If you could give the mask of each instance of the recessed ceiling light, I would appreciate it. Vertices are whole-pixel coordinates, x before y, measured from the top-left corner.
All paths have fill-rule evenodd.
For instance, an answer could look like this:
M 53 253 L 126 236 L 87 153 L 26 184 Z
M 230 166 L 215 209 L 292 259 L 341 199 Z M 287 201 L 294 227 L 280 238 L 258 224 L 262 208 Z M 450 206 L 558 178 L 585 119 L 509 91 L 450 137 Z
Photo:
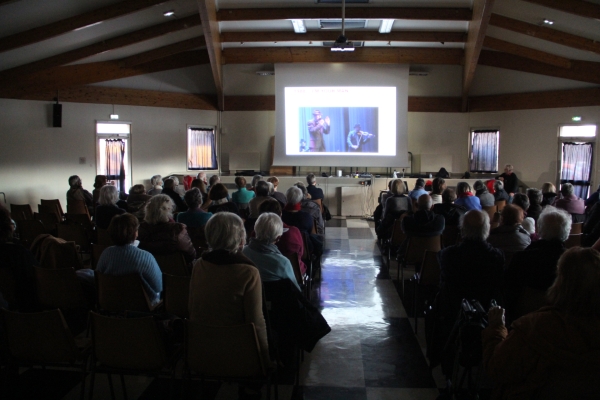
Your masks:
M 390 33 L 392 29 L 394 23 L 394 19 L 382 19 L 381 22 L 379 29 L 379 32 L 382 33 Z
M 165 14 L 162 14 L 166 17 L 170 17 L 175 15 L 175 14 L 174 10 L 170 10 L 163 13 Z
M 576 122 L 580 122 L 582 119 L 582 117 L 580 116 L 573 116 L 572 119 L 572 121 Z
M 291 20 L 295 33 L 306 33 L 306 27 L 303 19 L 293 19 Z
M 544 18 L 543 23 L 549 25 L 553 25 L 554 23 L 554 21 L 549 19 L 545 19 Z

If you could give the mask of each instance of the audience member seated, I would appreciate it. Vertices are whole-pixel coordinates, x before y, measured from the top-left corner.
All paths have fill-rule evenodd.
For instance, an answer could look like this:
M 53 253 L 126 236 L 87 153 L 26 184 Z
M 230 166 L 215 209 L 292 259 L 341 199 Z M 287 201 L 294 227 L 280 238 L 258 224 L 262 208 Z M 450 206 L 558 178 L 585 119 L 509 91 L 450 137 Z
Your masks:
M 541 204 L 542 206 L 551 205 L 553 204 L 555 200 L 557 195 L 556 191 L 556 187 L 551 182 L 547 182 L 542 185 L 542 189 L 543 200 Z
M 553 205 L 557 208 L 562 209 L 566 211 L 573 216 L 574 215 L 578 215 L 580 216 L 585 214 L 585 207 L 584 200 L 578 197 L 574 193 L 574 186 L 570 183 L 564 183 L 560 190 L 561 198 L 556 198 Z M 582 220 L 579 222 L 583 222 L 583 218 Z
M 466 213 L 461 220 L 461 232 L 462 242 L 457 245 L 447 247 L 439 253 L 439 259 L 441 272 L 440 291 L 434 303 L 434 315 L 437 316 L 434 331 L 428 344 L 427 352 L 432 368 L 441 362 L 443 374 L 450 376 L 454 363 L 455 350 L 444 348 L 451 333 L 459 311 L 462 299 L 478 300 L 484 307 L 488 307 L 492 298 L 501 303 L 502 294 L 501 287 L 504 262 L 504 256 L 501 250 L 495 248 L 486 241 L 489 235 L 490 225 L 489 216 L 485 211 L 471 210 Z
M 497 228 L 492 229 L 487 240 L 492 246 L 501 250 L 507 253 L 512 253 L 523 250 L 530 245 L 531 241 L 530 235 L 521 225 L 524 218 L 523 210 L 513 203 L 505 206 L 501 213 L 500 224 Z
M 105 185 L 100 189 L 99 204 L 96 208 L 95 219 L 96 227 L 103 229 L 108 229 L 112 218 L 116 215 L 120 215 L 126 213 L 126 210 L 118 207 L 117 203 L 119 199 L 119 195 L 116 187 L 111 185 Z
M 424 190 L 425 182 L 422 178 L 418 178 L 415 183 L 414 189 L 407 195 L 411 198 L 412 202 L 416 202 L 420 196 L 424 194 L 429 194 Z
M 79 176 L 73 174 L 68 180 L 70 188 L 67 192 L 66 196 L 67 200 L 67 205 L 74 200 L 83 200 L 88 208 L 89 210 L 93 209 L 93 195 L 86 190 L 82 188 L 82 181 Z
M 208 185 L 207 177 L 205 172 L 199 172 L 197 175 L 197 179 L 201 180 L 204 183 L 205 187 Z
M 597 398 L 600 390 L 600 323 L 600 254 L 593 249 L 573 248 L 564 253 L 558 262 L 557 277 L 547 293 L 548 306 L 526 315 L 513 322 L 509 334 L 504 322 L 504 310 L 499 307 L 491 308 L 488 314 L 489 325 L 483 332 L 483 362 L 486 372 L 495 382 L 492 399 L 588 399 Z
M 521 224 L 523 228 L 527 231 L 531 238 L 532 242 L 540 239 L 536 233 L 535 221 L 531 218 L 525 218 Z
M 444 179 L 439 177 L 437 177 L 433 179 L 432 184 L 432 189 L 431 196 L 433 204 L 441 204 L 442 202 L 442 195 L 443 191 L 447 188 L 446 183 Z
M 518 179 L 516 175 L 513 171 L 514 167 L 510 164 L 506 164 L 504 170 L 502 174 L 496 177 L 496 179 L 503 181 L 504 188 L 510 197 L 514 196 L 514 194 L 518 192 Z
M 445 226 L 459 226 L 461 217 L 465 214 L 467 210 L 463 207 L 455 204 L 456 196 L 454 189 L 448 188 L 442 192 L 442 204 L 435 204 L 433 207 L 433 212 L 444 217 L 445 222 Z
M 269 194 L 269 184 L 265 181 L 260 181 L 256 183 L 255 190 L 255 194 L 256 196 L 249 201 L 249 205 L 250 211 L 249 218 L 254 219 L 258 218 L 259 212 L 259 208 L 261 203 L 270 199 Z
M 473 195 L 471 191 L 470 185 L 466 182 L 459 182 L 456 191 L 457 198 L 454 203 L 463 207 L 468 210 L 480 210 L 482 209 L 479 198 Z
M 426 237 L 438 236 L 442 234 L 445 226 L 445 222 L 443 216 L 435 214 L 431 210 L 433 206 L 431 197 L 427 194 L 425 194 L 420 196 L 417 202 L 417 210 L 414 214 L 405 216 L 402 221 L 402 229 L 405 234 L 409 236 Z
M 501 201 L 503 200 L 509 203 L 510 198 L 509 194 L 505 191 L 503 182 L 497 179 L 494 183 L 494 195 L 495 201 Z
M 173 180 L 173 186 L 174 184 L 173 190 L 182 198 L 185 194 L 185 188 L 181 185 L 178 177 L 174 175 L 173 175 L 168 178 Z
M 148 195 L 153 196 L 157 195 L 162 193 L 163 187 L 163 183 L 162 176 L 160 175 L 153 175 L 151 179 L 151 183 L 152 187 L 147 193 Z
M 591 246 L 600 238 L 600 202 L 593 205 L 587 213 L 587 217 L 583 225 L 582 230 L 583 235 L 582 240 L 582 246 L 586 247 Z
M 15 302 L 8 305 L 9 309 L 23 311 L 35 311 L 37 307 L 36 300 L 37 299 L 35 286 L 34 273 L 34 266 L 38 266 L 38 262 L 30 251 L 20 244 L 13 242 L 13 237 L 15 226 L 7 209 L 0 205 L 0 268 L 5 269 L 9 269 L 16 283 Z
M 95 207 L 98 203 L 99 198 L 100 194 L 100 190 L 103 186 L 107 185 L 107 179 L 106 175 L 96 175 L 93 187 L 94 185 L 94 189 L 92 192 L 93 200 L 93 204 Z
M 145 292 L 153 304 L 159 301 L 162 290 L 162 273 L 153 255 L 147 251 L 137 248 L 133 244 L 138 235 L 139 222 L 136 217 L 130 214 L 123 214 L 114 217 L 111 221 L 108 231 L 112 240 L 115 245 L 104 250 L 97 263 L 96 271 L 104 274 L 117 276 L 133 274 L 138 274 L 141 276 Z
M 178 193 L 174 191 L 175 185 L 175 180 L 169 178 L 164 181 L 164 186 L 161 194 L 166 195 L 171 198 L 176 207 L 176 212 L 182 212 L 187 211 L 187 206 Z
M 599 185 L 596 191 L 589 196 L 585 201 L 585 203 L 586 211 L 590 209 L 599 201 L 600 197 L 600 185 Z
M 324 235 L 324 223 L 321 212 L 320 207 L 315 202 L 310 199 L 310 196 L 305 185 L 301 181 L 294 184 L 301 190 L 303 194 L 303 198 L 301 202 L 301 210 L 311 215 L 313 219 L 316 224 L 316 233 L 320 235 Z
M 301 291 L 296 279 L 290 262 L 280 251 L 275 244 L 279 241 L 283 233 L 283 224 L 279 216 L 273 213 L 261 213 L 256 222 L 254 227 L 255 237 L 250 238 L 250 243 L 243 250 L 243 254 L 251 260 L 258 268 L 262 282 L 270 282 L 284 279 L 288 279 Z
M 258 182 L 264 180 L 262 175 L 258 174 L 257 174 L 253 176 L 251 183 L 251 189 L 249 190 L 255 191 L 256 185 Z
M 285 194 L 282 193 L 278 191 L 278 188 L 279 180 L 276 176 L 272 176 L 267 179 L 267 182 L 271 183 L 273 186 L 273 190 L 269 195 L 275 199 L 284 207 L 287 201 Z
M 494 195 L 489 193 L 487 187 L 481 180 L 477 180 L 474 184 L 475 196 L 479 198 L 481 207 L 489 207 L 495 205 L 495 199 Z
M 140 184 L 136 184 L 130 188 L 129 195 L 127 199 L 127 211 L 132 214 L 136 216 L 138 220 L 143 221 L 145 212 L 145 206 L 152 196 L 146 194 L 145 187 Z
M 190 188 L 197 188 L 200 190 L 202 197 L 202 203 L 200 204 L 204 204 L 208 199 L 208 192 L 207 192 L 205 183 L 200 179 L 193 179 L 191 183 Z
M 393 195 L 391 189 L 394 179 L 388 181 L 388 191 L 381 191 L 378 200 L 378 205 L 374 211 L 373 217 L 374 219 L 376 231 L 378 229 L 381 222 L 384 210 L 385 204 L 387 198 Z
M 250 323 L 254 323 L 263 359 L 270 366 L 266 326 L 263 310 L 262 288 L 259 271 L 251 260 L 242 254 L 241 250 L 245 243 L 246 234 L 242 219 L 233 213 L 222 212 L 214 215 L 208 222 L 205 230 L 210 233 L 207 238 L 210 251 L 203 253 L 202 258 L 196 261 L 192 273 L 189 300 L 189 319 L 203 324 L 214 326 L 229 326 Z
M 155 255 L 168 255 L 176 252 L 180 252 L 188 263 L 192 262 L 196 256 L 195 249 L 187 232 L 185 225 L 174 221 L 173 216 L 174 204 L 169 196 L 161 194 L 153 197 L 147 204 L 145 218 L 139 228 L 139 248 L 150 252 Z
M 229 201 L 228 191 L 226 187 L 221 183 L 217 183 L 210 188 L 209 195 L 210 205 L 208 208 L 208 212 L 215 214 L 219 212 L 231 212 L 239 215 L 239 208 L 233 202 Z
M 319 256 L 323 253 L 323 236 L 316 234 L 311 234 L 314 222 L 313 217 L 309 214 L 301 210 L 301 203 L 303 196 L 301 189 L 295 186 L 291 186 L 286 193 L 287 203 L 282 214 L 282 219 L 286 224 L 297 227 L 303 235 L 308 235 L 310 251 Z
M 188 228 L 204 228 L 204 227 L 213 214 L 205 211 L 200 208 L 202 200 L 202 194 L 198 188 L 192 188 L 185 193 L 184 200 L 188 207 L 187 211 L 177 214 L 176 218 L 177 222 L 185 224 Z
M 208 190 L 214 186 L 215 185 L 222 182 L 220 182 L 220 177 L 217 175 L 212 175 L 209 179 Z
M 312 200 L 324 199 L 324 194 L 322 190 L 316 186 L 316 179 L 315 174 L 312 173 L 308 174 L 306 178 L 308 186 L 307 185 L 307 190 L 310 195 Z
M 536 222 L 539 216 L 542 211 L 542 205 L 543 197 L 542 193 L 539 189 L 533 188 L 529 188 L 527 191 L 527 196 L 529 200 L 529 207 L 527 210 L 527 217 L 531 218 Z
M 235 178 L 235 183 L 238 189 L 237 191 L 232 194 L 232 202 L 236 204 L 239 209 L 249 209 L 249 202 L 256 196 L 254 192 L 247 190 L 246 185 L 246 180 L 243 176 L 239 176 Z
M 392 181 L 391 188 L 392 196 L 387 197 L 384 208 L 381 222 L 376 230 L 377 236 L 381 239 L 388 239 L 391 235 L 391 230 L 395 220 L 399 218 L 405 212 L 412 213 L 412 202 L 410 198 L 404 194 L 405 192 L 405 186 L 403 180 L 397 179 Z
M 545 291 L 551 286 L 556 277 L 556 267 L 558 260 L 565 250 L 564 242 L 568 239 L 572 221 L 570 215 L 565 211 L 547 205 L 542 212 L 537 222 L 537 233 L 540 239 L 531 243 L 525 250 L 514 254 L 504 277 L 505 285 L 506 304 L 510 313 L 521 293 L 523 286 Z
M 297 257 L 300 267 L 301 272 L 302 274 L 306 273 L 307 268 L 302 259 L 304 252 L 304 244 L 302 235 L 298 228 L 294 226 L 288 225 L 283 221 L 283 233 L 276 245 L 282 254 L 289 257 L 293 256 Z M 281 218 L 282 214 L 282 208 L 279 202 L 273 199 L 262 203 L 259 209 L 260 213 L 270 212 L 276 214 Z

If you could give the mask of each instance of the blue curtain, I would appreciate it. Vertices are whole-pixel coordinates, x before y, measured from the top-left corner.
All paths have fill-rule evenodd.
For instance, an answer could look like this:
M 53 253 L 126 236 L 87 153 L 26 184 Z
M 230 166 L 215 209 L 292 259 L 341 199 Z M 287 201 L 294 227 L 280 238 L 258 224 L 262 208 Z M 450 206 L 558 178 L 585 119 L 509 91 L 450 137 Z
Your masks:
M 498 171 L 498 157 L 499 131 L 495 130 L 485 131 L 482 130 L 472 131 L 471 155 L 470 172 L 485 172 L 489 173 Z
M 308 129 L 308 121 L 313 119 L 312 111 L 316 109 L 320 110 L 323 119 L 329 116 L 331 129 L 329 134 L 323 135 L 325 146 L 327 152 L 348 152 L 347 137 L 349 133 L 357 123 L 361 125 L 362 130 L 377 135 L 363 145 L 363 152 L 378 152 L 378 108 L 373 107 L 304 107 L 299 110 L 300 114 L 299 121 L 300 125 L 299 129 L 300 135 L 300 148 L 305 142 L 307 147 L 310 141 Z
M 574 185 L 574 194 L 584 199 L 588 197 L 590 182 L 593 148 L 591 143 L 580 143 L 564 142 L 563 147 L 562 165 L 561 172 L 561 177 L 560 181 L 561 185 L 568 182 Z

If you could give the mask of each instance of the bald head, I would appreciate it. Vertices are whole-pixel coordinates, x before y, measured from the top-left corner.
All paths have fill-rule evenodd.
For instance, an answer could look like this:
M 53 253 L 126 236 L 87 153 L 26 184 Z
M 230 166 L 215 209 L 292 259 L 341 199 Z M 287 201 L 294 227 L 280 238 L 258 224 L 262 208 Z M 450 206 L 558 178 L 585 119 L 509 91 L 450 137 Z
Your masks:
M 418 210 L 425 211 L 427 211 L 431 209 L 433 205 L 432 199 L 428 194 L 424 194 L 420 196 L 419 197 L 417 201 Z
M 481 241 L 485 241 L 489 235 L 490 227 L 489 215 L 486 212 L 477 210 L 470 210 L 461 219 L 461 235 L 463 239 L 467 239 Z

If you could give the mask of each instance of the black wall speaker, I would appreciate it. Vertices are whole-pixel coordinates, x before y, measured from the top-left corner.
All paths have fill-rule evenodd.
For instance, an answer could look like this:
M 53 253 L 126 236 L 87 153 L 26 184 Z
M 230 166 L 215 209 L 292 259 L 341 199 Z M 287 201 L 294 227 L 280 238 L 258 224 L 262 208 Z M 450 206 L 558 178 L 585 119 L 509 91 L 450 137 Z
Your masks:
M 53 120 L 52 118 L 53 123 L 53 127 L 61 127 L 62 125 L 62 104 L 53 104 Z

